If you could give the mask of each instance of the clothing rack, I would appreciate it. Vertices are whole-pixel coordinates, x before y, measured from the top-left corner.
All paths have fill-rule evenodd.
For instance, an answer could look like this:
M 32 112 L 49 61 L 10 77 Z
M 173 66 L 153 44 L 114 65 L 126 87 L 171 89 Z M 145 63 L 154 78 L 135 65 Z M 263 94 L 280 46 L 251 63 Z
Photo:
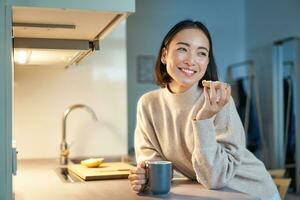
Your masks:
M 261 110 L 259 104 L 259 96 L 257 84 L 255 76 L 255 66 L 253 61 L 249 60 L 246 61 L 232 64 L 227 67 L 227 81 L 231 84 L 232 88 L 232 95 L 235 101 L 240 116 L 243 123 L 246 135 L 247 148 L 260 158 L 263 147 L 266 151 L 268 150 L 263 133 L 262 125 L 262 121 Z
M 300 39 L 296 37 L 290 37 L 274 42 L 273 47 L 273 134 L 274 132 L 273 139 L 272 152 L 274 152 L 271 156 L 271 162 L 272 168 L 285 168 L 292 180 L 291 186 L 295 189 L 296 193 L 300 194 Z

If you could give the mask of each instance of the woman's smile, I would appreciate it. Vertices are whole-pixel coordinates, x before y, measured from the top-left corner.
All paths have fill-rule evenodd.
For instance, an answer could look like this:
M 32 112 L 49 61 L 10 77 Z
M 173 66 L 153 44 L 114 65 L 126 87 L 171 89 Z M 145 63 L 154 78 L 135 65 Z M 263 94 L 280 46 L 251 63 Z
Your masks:
M 187 68 L 178 67 L 178 68 L 184 75 L 188 77 L 192 77 L 196 72 L 197 74 L 197 71 Z

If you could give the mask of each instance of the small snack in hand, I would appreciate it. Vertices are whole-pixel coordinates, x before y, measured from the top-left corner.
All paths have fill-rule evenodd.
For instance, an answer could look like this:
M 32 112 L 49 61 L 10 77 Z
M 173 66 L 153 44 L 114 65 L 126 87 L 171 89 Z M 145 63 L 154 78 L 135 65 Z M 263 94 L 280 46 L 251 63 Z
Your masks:
M 203 87 L 211 88 L 210 87 L 210 83 L 213 82 L 215 83 L 215 87 L 216 89 L 220 89 L 221 87 L 222 82 L 221 84 L 221 82 L 217 81 L 211 81 L 203 80 L 202 83 Z M 222 83 L 225 84 L 226 85 L 225 90 L 229 85 L 226 83 Z
M 89 168 L 94 168 L 98 167 L 103 163 L 104 159 L 105 158 L 91 158 L 89 159 L 88 159 L 81 161 L 81 165 L 85 166 Z

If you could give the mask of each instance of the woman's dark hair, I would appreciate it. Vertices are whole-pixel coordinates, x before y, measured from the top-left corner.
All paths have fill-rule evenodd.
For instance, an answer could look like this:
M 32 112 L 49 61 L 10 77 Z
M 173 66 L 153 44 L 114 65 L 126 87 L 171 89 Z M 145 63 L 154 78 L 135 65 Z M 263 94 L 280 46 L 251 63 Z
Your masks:
M 198 21 L 186 20 L 185 20 L 178 23 L 174 26 L 172 28 L 166 35 L 163 40 L 157 57 L 155 68 L 155 72 L 154 76 L 156 84 L 157 84 L 161 87 L 166 87 L 168 83 L 170 83 L 172 80 L 171 76 L 167 73 L 166 65 L 161 62 L 161 58 L 163 51 L 164 48 L 167 48 L 170 43 L 176 34 L 182 30 L 192 28 L 200 29 L 206 36 L 208 38 L 210 47 L 209 55 L 209 61 L 206 72 L 202 78 L 198 83 L 199 88 L 200 87 L 204 87 L 202 85 L 202 80 L 209 80 L 216 81 L 218 80 L 217 67 L 214 58 L 211 37 L 208 30 L 204 24 Z

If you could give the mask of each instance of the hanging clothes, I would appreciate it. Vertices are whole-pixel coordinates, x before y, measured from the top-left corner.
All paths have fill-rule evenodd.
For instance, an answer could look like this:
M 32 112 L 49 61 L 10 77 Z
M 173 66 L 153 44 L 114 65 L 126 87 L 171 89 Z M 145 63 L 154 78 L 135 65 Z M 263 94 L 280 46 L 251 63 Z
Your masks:
M 296 161 L 295 154 L 296 128 L 295 130 L 295 116 L 294 103 L 293 96 L 294 98 L 292 81 L 290 77 L 288 77 L 283 80 L 284 88 L 284 110 L 285 116 L 284 114 L 285 122 L 284 126 L 285 134 L 285 142 L 284 140 L 285 148 L 285 156 L 286 174 L 287 176 L 292 178 L 292 180 L 290 185 L 291 189 L 296 187 L 296 168 L 292 166 L 294 165 Z
M 289 78 L 285 78 L 284 81 L 284 96 L 287 97 L 289 96 L 288 100 L 285 100 L 285 130 L 287 129 L 286 137 L 287 141 L 285 141 L 287 145 L 286 146 L 286 164 L 293 163 L 295 163 L 295 142 L 296 138 L 295 131 L 295 115 L 294 111 L 293 92 L 292 80 Z
M 247 84 L 245 79 L 237 79 L 235 85 L 235 90 L 238 94 L 234 95 L 238 97 L 237 104 L 237 109 L 244 126 L 246 135 L 247 143 L 247 149 L 249 150 L 256 155 L 257 155 L 262 148 L 262 145 L 260 129 L 259 125 L 257 112 L 255 91 L 252 82 L 249 82 L 249 80 Z M 247 112 L 247 107 L 246 109 L 247 103 L 248 95 L 250 95 L 250 99 L 248 100 L 250 105 L 250 107 L 248 113 Z M 249 84 L 250 89 L 251 90 L 247 92 L 246 85 Z
M 237 94 L 234 96 L 237 98 L 235 98 L 237 109 L 238 112 L 242 122 L 245 127 L 245 113 L 246 109 L 247 95 L 243 85 L 243 79 L 239 79 L 238 81 L 237 79 L 235 86 L 235 90 Z
M 262 148 L 261 135 L 259 126 L 258 122 L 258 118 L 257 111 L 255 93 L 253 90 L 253 86 L 251 84 L 252 96 L 250 100 L 250 112 L 249 121 L 248 136 L 247 147 L 249 150 L 255 154 L 257 154 Z

